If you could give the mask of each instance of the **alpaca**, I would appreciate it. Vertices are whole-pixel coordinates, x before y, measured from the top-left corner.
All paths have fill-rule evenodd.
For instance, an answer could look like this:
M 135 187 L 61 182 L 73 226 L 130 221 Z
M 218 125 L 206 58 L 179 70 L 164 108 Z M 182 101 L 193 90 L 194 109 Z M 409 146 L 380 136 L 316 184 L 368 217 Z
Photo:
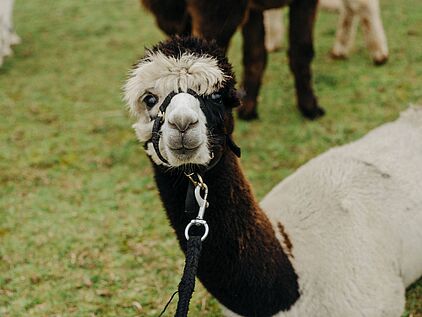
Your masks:
M 168 35 L 193 35 L 210 40 L 214 39 L 226 51 L 231 38 L 237 28 L 241 25 L 243 40 L 243 64 L 244 70 L 242 86 L 242 104 L 238 112 L 241 119 L 250 120 L 258 117 L 257 108 L 257 100 L 263 75 L 267 61 L 267 53 L 264 42 L 265 38 L 263 16 L 263 10 L 280 7 L 288 5 L 290 14 L 289 43 L 289 66 L 294 76 L 298 109 L 306 118 L 315 119 L 325 114 L 323 109 L 319 105 L 312 86 L 311 62 L 314 56 L 313 39 L 313 32 L 317 0 L 221 0 L 217 1 L 195 0 L 141 0 L 145 8 L 154 14 L 158 26 Z
M 12 21 L 13 15 L 13 8 L 14 0 L 1 0 L 0 3 L 0 67 L 3 63 L 4 58 L 13 54 L 11 47 L 13 45 L 19 44 L 21 40 L 17 34 L 13 30 L 13 25 Z
M 381 65 L 387 62 L 388 58 L 388 46 L 380 14 L 379 0 L 341 0 L 337 1 L 329 0 L 324 0 L 319 3 L 320 7 L 333 11 L 335 10 L 340 12 L 335 42 L 331 51 L 331 56 L 336 59 L 342 59 L 347 58 L 352 48 L 357 26 L 357 18 L 359 18 L 363 29 L 368 49 L 375 65 Z M 278 9 L 266 11 L 264 15 L 266 38 L 265 37 L 266 49 L 270 52 L 279 49 L 282 45 L 284 29 L 283 31 L 282 10 Z
M 198 271 L 198 278 L 211 294 L 219 301 L 226 316 L 331 317 L 399 317 L 404 310 L 405 288 L 422 275 L 422 157 L 422 108 L 410 108 L 397 121 L 383 125 L 356 142 L 332 149 L 307 163 L 278 185 L 258 204 L 240 166 L 237 149 L 231 140 L 234 124 L 232 109 L 240 104 L 234 87 L 235 81 L 231 66 L 215 44 L 192 38 L 175 38 L 154 46 L 134 67 L 124 87 L 125 100 L 137 120 L 133 127 L 151 160 L 159 193 L 182 250 L 186 251 L 185 227 L 197 215 L 185 212 L 185 203 L 189 182 L 184 172 L 200 173 L 209 189 L 205 219 L 211 231 L 203 244 Z M 157 130 L 156 121 L 162 124 Z

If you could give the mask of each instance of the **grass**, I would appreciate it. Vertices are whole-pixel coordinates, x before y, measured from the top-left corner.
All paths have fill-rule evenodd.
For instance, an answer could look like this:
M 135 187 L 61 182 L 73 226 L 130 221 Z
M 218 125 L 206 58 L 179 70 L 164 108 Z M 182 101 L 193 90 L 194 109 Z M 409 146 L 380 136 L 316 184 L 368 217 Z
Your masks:
M 74 1 L 58 0 L 17 1 L 15 9 L 16 25 L 23 42 L 0 70 L 0 317 L 42 316 L 156 316 L 178 284 L 183 258 L 164 213 L 154 185 L 150 166 L 130 127 L 131 122 L 121 101 L 121 87 L 129 67 L 143 52 L 144 46 L 149 46 L 164 38 L 155 26 L 152 18 L 140 9 L 137 0 Z M 320 12 L 316 31 L 316 59 L 313 65 L 316 89 L 321 103 L 327 109 L 327 116 L 316 122 L 304 121 L 295 108 L 291 75 L 288 70 L 285 51 L 271 54 L 260 98 L 260 121 L 249 123 L 237 122 L 236 138 L 244 153 L 242 161 L 247 174 L 260 198 L 274 185 L 312 157 L 333 146 L 356 139 L 375 126 L 393 119 L 410 103 L 422 103 L 422 2 L 408 0 L 390 0 L 382 3 L 384 21 L 389 40 L 391 55 L 389 63 L 382 67 L 373 67 L 359 35 L 354 53 L 348 61 L 333 61 L 327 55 L 335 33 L 336 15 Z M 221 316 L 216 301 L 198 284 L 191 306 L 192 316 Z M 405 316 L 422 316 L 422 280 L 408 291 Z M 229 54 L 240 75 L 240 37 L 236 34 Z

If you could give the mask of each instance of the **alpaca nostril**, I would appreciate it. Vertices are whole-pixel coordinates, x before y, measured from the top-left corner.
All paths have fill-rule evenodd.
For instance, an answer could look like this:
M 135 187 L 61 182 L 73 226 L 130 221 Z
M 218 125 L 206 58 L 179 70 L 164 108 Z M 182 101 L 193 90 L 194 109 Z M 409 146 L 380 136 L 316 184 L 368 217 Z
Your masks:
M 189 129 L 195 127 L 198 123 L 199 122 L 197 119 L 194 121 L 186 120 L 174 121 L 168 120 L 168 122 L 169 126 L 173 129 L 176 129 L 183 133 L 185 132 Z
M 170 128 L 178 130 L 178 128 L 176 124 L 169 120 L 168 119 L 168 124 Z

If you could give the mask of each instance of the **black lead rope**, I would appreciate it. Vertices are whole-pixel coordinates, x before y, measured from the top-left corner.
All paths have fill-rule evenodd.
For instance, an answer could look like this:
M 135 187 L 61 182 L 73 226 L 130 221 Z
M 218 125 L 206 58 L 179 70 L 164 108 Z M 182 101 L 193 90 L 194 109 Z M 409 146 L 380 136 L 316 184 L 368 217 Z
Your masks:
M 186 258 L 185 265 L 182 278 L 179 284 L 178 289 L 179 295 L 179 299 L 176 312 L 175 317 L 186 317 L 188 314 L 190 300 L 194 291 L 195 285 L 195 279 L 197 271 L 200 256 L 202 248 L 201 236 L 191 236 L 187 242 Z
M 178 290 L 173 294 L 161 313 L 160 313 L 159 317 L 163 316 L 164 313 L 176 294 L 177 293 L 179 294 L 179 298 L 175 315 L 175 317 L 187 317 L 189 309 L 189 306 L 195 286 L 195 279 L 199 262 L 202 246 L 201 236 L 190 236 L 189 240 L 187 240 L 187 244 L 186 257 L 184 269 L 182 278 L 178 286 Z
M 174 293 L 159 316 L 162 316 L 177 292 L 179 294 L 179 298 L 175 315 L 175 317 L 187 317 L 189 309 L 189 305 L 195 286 L 195 280 L 202 248 L 202 241 L 204 241 L 208 235 L 209 229 L 207 222 L 203 219 L 205 211 L 208 206 L 207 198 L 208 196 L 208 188 L 200 174 L 185 174 L 189 179 L 189 188 L 194 189 L 195 193 L 188 191 L 185 203 L 185 210 L 188 212 L 193 212 L 195 208 L 195 204 L 197 204 L 199 208 L 197 217 L 191 220 L 185 228 L 185 237 L 187 241 L 185 255 L 185 264 L 182 277 L 178 287 L 178 291 Z M 192 226 L 203 226 L 205 231 L 202 235 L 189 234 L 189 231 Z M 201 190 L 203 191 L 201 195 Z

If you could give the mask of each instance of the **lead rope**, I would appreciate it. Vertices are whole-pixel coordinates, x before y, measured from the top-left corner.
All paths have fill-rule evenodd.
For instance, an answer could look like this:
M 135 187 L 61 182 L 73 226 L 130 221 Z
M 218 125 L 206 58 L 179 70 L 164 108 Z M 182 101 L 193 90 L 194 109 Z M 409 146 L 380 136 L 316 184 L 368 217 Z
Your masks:
M 197 271 L 200 256 L 202 248 L 202 242 L 200 236 L 191 236 L 187 243 L 186 257 L 184 270 L 183 275 L 178 287 L 179 299 L 176 312 L 174 317 L 186 317 L 188 314 L 190 300 L 194 291 L 195 285 L 195 279 Z
M 207 201 L 208 193 L 208 188 L 199 174 L 196 174 L 198 181 L 194 181 L 193 174 L 184 174 L 188 177 L 195 187 L 194 194 L 195 192 L 195 199 L 199 206 L 198 216 L 187 225 L 185 229 L 185 237 L 187 240 L 186 259 L 182 277 L 178 287 L 178 291 L 174 293 L 159 316 L 160 317 L 163 315 L 177 292 L 179 294 L 179 298 L 175 315 L 175 317 L 187 317 L 189 309 L 189 305 L 195 286 L 195 279 L 199 262 L 199 260 L 202 248 L 202 241 L 204 241 L 209 232 L 209 228 L 207 222 L 203 219 L 205 210 L 209 205 Z M 205 231 L 202 236 L 193 235 L 189 236 L 189 231 L 192 226 L 203 226 Z M 201 189 L 205 193 L 201 197 Z

